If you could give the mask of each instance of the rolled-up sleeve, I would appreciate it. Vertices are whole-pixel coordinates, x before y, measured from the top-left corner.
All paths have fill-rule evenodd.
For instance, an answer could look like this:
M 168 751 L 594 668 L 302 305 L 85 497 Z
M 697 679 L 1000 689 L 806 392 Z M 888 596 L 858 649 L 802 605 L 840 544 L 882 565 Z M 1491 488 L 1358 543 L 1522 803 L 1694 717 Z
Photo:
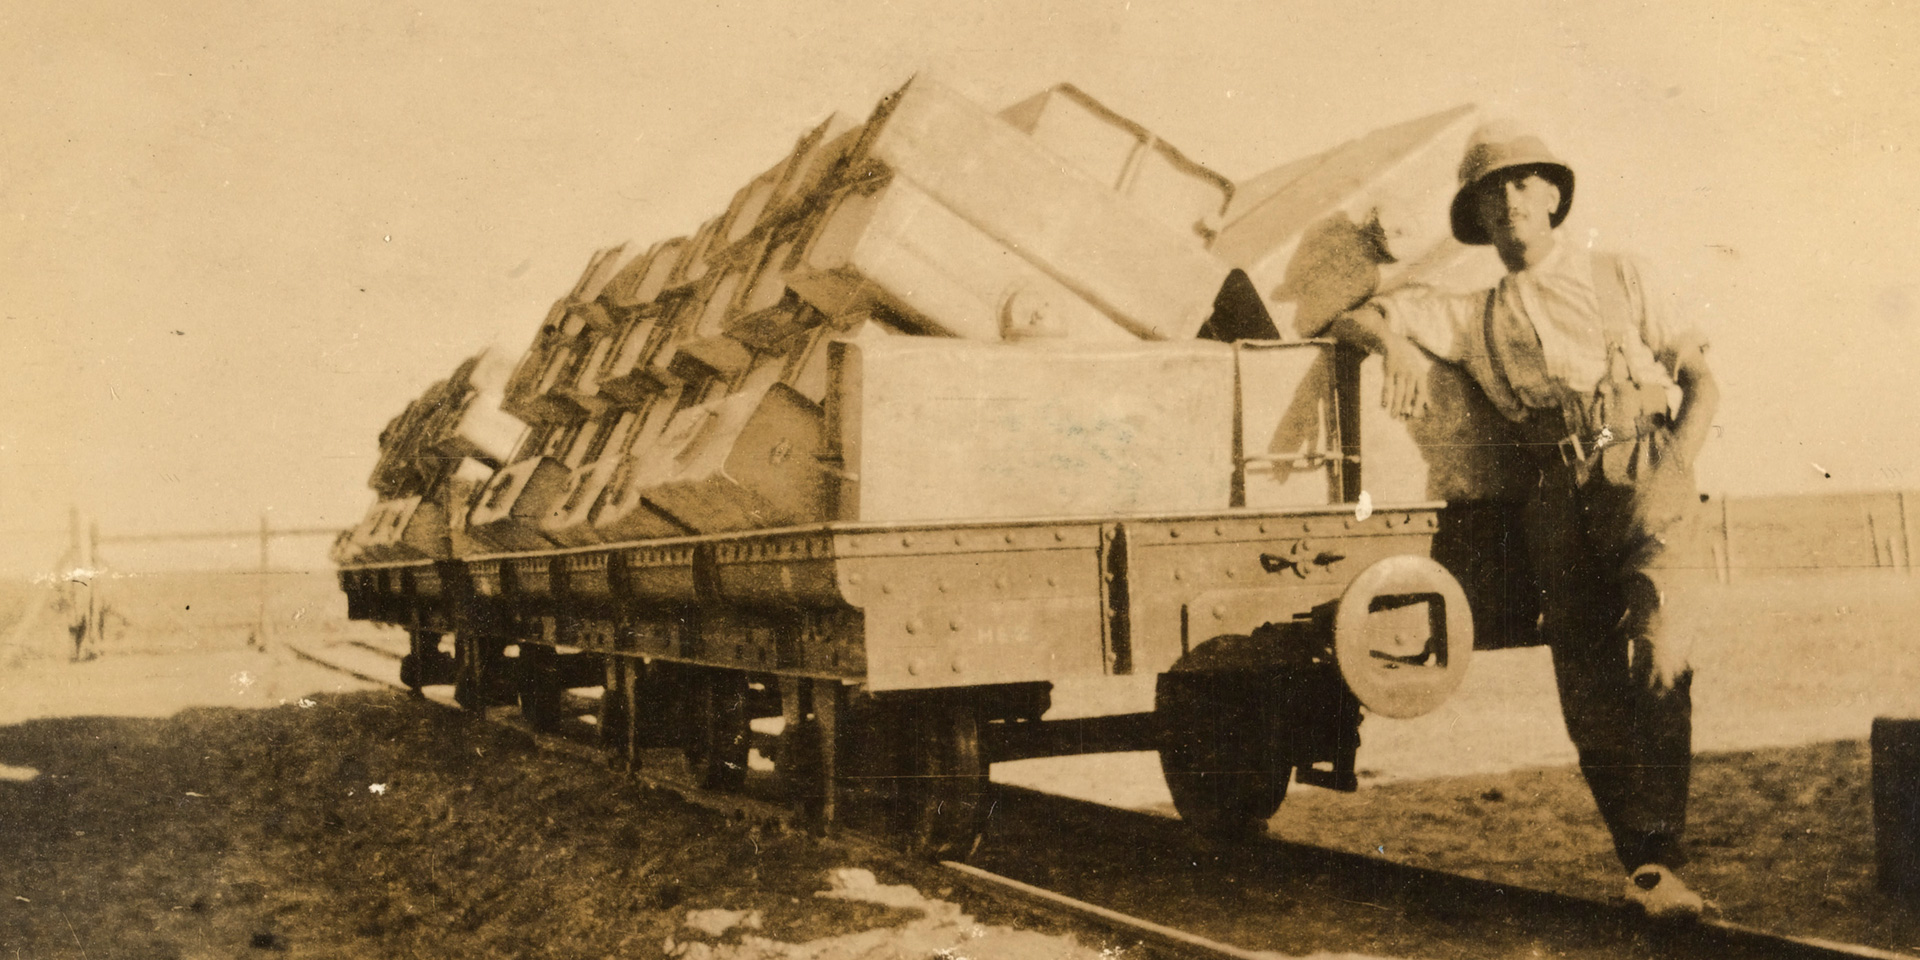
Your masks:
M 1621 270 L 1641 319 L 1641 335 L 1643 340 L 1670 373 L 1674 372 L 1679 355 L 1691 349 L 1705 349 L 1708 343 L 1704 330 L 1687 312 L 1682 310 L 1672 289 L 1644 259 L 1634 256 L 1620 257 Z
M 1437 358 L 1457 363 L 1464 361 L 1472 348 L 1474 326 L 1481 321 L 1487 298 L 1487 292 L 1454 293 L 1416 286 L 1401 289 L 1375 298 L 1370 303 L 1384 315 L 1389 329 L 1411 339 Z

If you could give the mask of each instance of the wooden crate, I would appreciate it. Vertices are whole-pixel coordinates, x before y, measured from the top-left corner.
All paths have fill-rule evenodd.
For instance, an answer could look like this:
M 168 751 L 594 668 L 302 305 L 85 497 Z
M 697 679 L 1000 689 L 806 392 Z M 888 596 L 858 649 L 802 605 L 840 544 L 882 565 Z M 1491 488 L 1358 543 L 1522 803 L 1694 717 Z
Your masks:
M 827 456 L 840 467 L 838 515 L 843 520 L 894 521 L 1101 515 L 1225 509 L 1230 503 L 1234 469 L 1235 360 L 1233 347 L 1220 343 L 1050 344 L 1044 348 L 914 337 L 891 337 L 832 342 L 828 415 L 834 443 Z
M 1214 298 L 1230 269 L 1193 239 L 1146 216 L 1097 183 L 1069 169 L 1032 138 L 945 87 L 922 76 L 889 99 L 869 124 L 860 155 L 880 162 L 898 178 L 910 180 L 934 202 L 1046 271 L 1140 338 L 1181 339 L 1193 336 L 1210 316 Z
M 1235 189 L 1228 179 L 1191 160 L 1142 126 L 1119 115 L 1071 84 L 1061 84 L 1003 110 L 1000 117 L 1092 179 L 1122 195 L 1130 205 L 1198 243 L 1212 240 Z

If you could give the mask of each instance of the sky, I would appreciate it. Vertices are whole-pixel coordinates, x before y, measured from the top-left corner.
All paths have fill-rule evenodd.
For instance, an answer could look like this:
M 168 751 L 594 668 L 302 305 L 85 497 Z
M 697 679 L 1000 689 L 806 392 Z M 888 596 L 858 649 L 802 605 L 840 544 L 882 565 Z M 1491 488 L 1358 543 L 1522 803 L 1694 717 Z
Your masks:
M 1580 174 L 1569 234 L 1649 257 L 1709 331 L 1724 404 L 1699 472 L 1702 489 L 1739 494 L 1920 487 L 1920 180 L 1920 70 L 1901 47 L 1920 24 L 1915 4 L 1894 2 L 1299 3 L 997 0 L 576 4 L 226 0 L 27 0 L 0 8 L 0 332 L 10 361 L 0 391 L 0 571 L 43 569 L 58 558 L 76 505 L 110 534 L 174 531 L 350 526 L 364 513 L 379 429 L 423 388 L 484 347 L 516 354 L 598 247 L 687 234 L 833 110 L 863 118 L 880 96 L 927 72 L 993 109 L 1070 81 L 1225 176 L 1240 180 L 1386 125 L 1469 102 L 1533 126 Z M 321 563 L 323 543 L 286 544 L 287 564 Z

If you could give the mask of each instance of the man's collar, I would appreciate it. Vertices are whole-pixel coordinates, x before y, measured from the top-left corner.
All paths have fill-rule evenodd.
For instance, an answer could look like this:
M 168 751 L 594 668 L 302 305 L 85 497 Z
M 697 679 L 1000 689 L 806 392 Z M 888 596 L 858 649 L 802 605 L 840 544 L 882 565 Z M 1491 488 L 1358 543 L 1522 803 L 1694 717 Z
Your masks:
M 1513 273 L 1539 274 L 1555 272 L 1566 268 L 1575 255 L 1575 245 L 1556 229 L 1552 234 L 1552 247 L 1540 261 Z

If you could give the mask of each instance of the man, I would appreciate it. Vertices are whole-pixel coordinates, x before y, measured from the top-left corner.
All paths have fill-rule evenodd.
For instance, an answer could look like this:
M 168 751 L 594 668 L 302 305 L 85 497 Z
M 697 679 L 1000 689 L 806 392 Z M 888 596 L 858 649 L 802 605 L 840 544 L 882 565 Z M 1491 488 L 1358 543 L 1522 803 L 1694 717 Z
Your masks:
M 1689 643 L 1664 624 L 1668 567 L 1677 560 L 1698 503 L 1691 470 L 1719 403 L 1698 331 L 1674 322 L 1666 298 L 1633 259 L 1591 253 L 1554 233 L 1570 210 L 1575 176 L 1538 139 L 1504 123 L 1477 130 L 1464 158 L 1450 216 L 1457 240 L 1493 246 L 1509 272 L 1493 290 L 1462 295 L 1412 289 L 1377 298 L 1336 320 L 1335 335 L 1383 356 L 1387 380 L 1382 401 L 1396 416 L 1414 417 L 1426 411 L 1427 353 L 1463 367 L 1516 429 L 1523 457 L 1539 474 L 1526 517 L 1530 560 L 1542 588 L 1542 633 L 1551 647 L 1564 717 L 1582 769 L 1628 876 L 1624 895 L 1656 918 L 1698 916 L 1703 900 L 1678 878 L 1691 760 Z

